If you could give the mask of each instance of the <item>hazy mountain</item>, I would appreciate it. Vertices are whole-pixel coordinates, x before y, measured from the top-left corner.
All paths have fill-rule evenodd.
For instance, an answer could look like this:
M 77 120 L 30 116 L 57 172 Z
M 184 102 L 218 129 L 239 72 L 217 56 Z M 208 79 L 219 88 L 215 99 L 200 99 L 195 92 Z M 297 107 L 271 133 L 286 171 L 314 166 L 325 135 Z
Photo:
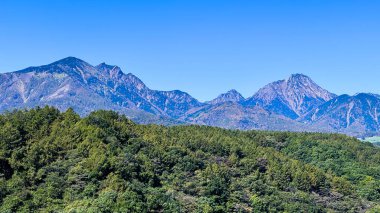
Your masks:
M 321 131 L 340 132 L 357 136 L 380 134 L 379 118 L 380 96 L 372 94 L 358 94 L 354 96 L 343 95 L 337 96 L 320 87 L 307 76 L 300 74 L 291 75 L 288 79 L 278 81 L 268 84 L 247 100 L 237 90 L 231 90 L 210 101 L 202 103 L 186 93 L 178 90 L 168 91 L 153 90 L 148 87 L 137 77 L 131 73 L 125 74 L 119 67 L 102 63 L 96 66 L 91 65 L 82 60 L 73 57 L 69 57 L 47 65 L 27 68 L 19 71 L 0 74 L 0 112 L 17 108 L 29 108 L 37 106 L 51 105 L 61 110 L 65 110 L 70 107 L 80 114 L 85 115 L 92 111 L 99 109 L 115 110 L 127 115 L 135 121 L 141 123 L 176 124 L 185 123 L 217 126 L 225 128 L 242 129 L 256 129 L 302 131 Z
M 319 86 L 307 76 L 300 74 L 294 74 L 287 79 L 278 81 L 268 84 L 247 100 L 246 105 L 259 105 L 272 112 L 283 115 L 292 119 L 295 119 L 310 111 L 320 105 L 336 96 Z
M 365 93 L 360 93 L 353 96 L 343 95 L 337 97 L 323 104 L 303 117 L 302 120 L 310 123 L 314 126 L 322 126 L 328 128 L 329 131 L 337 131 L 358 136 L 363 135 L 363 131 L 369 134 L 378 133 L 380 130 L 380 98 L 378 95 Z

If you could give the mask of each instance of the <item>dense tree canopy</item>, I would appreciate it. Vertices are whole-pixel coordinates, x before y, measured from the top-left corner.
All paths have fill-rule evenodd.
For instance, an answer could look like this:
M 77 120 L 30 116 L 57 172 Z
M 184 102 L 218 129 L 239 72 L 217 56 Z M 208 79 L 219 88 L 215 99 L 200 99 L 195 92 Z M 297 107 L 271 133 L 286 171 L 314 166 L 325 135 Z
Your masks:
M 111 111 L 97 111 L 82 119 L 70 109 L 62 113 L 52 107 L 33 109 L 29 111 L 15 111 L 0 116 L 0 212 L 181 212 L 341 212 L 378 211 L 380 200 L 380 149 L 351 137 L 335 134 L 275 132 L 255 131 L 235 131 L 203 126 L 183 126 L 167 127 L 155 125 L 136 125 L 125 117 Z

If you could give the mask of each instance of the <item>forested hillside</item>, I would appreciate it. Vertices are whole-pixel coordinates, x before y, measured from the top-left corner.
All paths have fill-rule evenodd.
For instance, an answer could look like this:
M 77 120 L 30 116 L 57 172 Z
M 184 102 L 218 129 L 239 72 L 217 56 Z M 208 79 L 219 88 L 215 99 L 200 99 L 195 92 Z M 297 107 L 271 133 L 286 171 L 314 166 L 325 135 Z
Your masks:
M 0 212 L 349 212 L 380 211 L 380 149 L 347 136 L 335 134 L 273 132 L 255 131 L 236 131 L 204 126 L 183 126 L 167 127 L 155 125 L 138 125 L 113 111 L 97 111 L 82 119 L 70 109 L 62 113 L 54 108 L 46 107 L 25 111 L 15 111 L 0 116 Z

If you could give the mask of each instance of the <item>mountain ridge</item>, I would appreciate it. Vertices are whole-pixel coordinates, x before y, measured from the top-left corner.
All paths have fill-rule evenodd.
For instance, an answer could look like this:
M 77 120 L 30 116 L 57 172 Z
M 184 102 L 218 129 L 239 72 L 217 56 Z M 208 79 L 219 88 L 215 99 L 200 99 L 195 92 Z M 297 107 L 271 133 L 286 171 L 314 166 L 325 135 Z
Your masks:
M 29 108 L 46 105 L 54 106 L 61 110 L 71 107 L 81 115 L 86 115 L 92 111 L 100 109 L 108 109 L 118 111 L 142 123 L 176 124 L 185 123 L 216 126 L 225 128 L 242 129 L 256 129 L 290 131 L 305 131 L 338 132 L 356 136 L 361 136 L 369 134 L 379 134 L 380 130 L 378 106 L 380 102 L 380 96 L 375 94 L 359 93 L 353 96 L 337 95 L 322 88 L 309 77 L 301 73 L 293 74 L 286 79 L 275 81 L 264 86 L 251 96 L 245 99 L 238 91 L 233 89 L 220 95 L 211 101 L 201 102 L 187 93 L 180 90 L 164 91 L 150 89 L 144 82 L 132 73 L 124 73 L 121 68 L 115 65 L 109 65 L 103 62 L 95 66 L 75 57 L 68 57 L 46 65 L 29 67 L 18 71 L 0 74 L 0 88 L 3 92 L 0 96 L 0 112 L 20 108 Z M 343 115 L 347 115 L 344 122 Z

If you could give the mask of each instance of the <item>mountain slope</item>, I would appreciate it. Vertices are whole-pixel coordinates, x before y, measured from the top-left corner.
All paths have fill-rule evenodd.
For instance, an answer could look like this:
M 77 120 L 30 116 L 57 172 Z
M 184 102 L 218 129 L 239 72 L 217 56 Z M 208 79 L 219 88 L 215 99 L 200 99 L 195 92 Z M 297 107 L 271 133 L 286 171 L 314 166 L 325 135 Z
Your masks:
M 36 67 L 32 67 L 19 71 L 10 73 L 0 74 L 0 87 L 3 92 L 0 96 L 0 111 L 9 110 L 15 108 L 25 108 L 37 106 L 50 105 L 55 106 L 62 110 L 72 107 L 80 114 L 84 115 L 97 109 L 110 109 L 123 112 L 135 110 L 143 112 L 147 112 L 159 116 L 169 117 L 167 119 L 178 117 L 185 113 L 189 108 L 202 105 L 198 101 L 186 93 L 177 90 L 173 91 L 157 91 L 149 89 L 142 81 L 132 74 L 124 74 L 119 67 L 108 65 L 103 63 L 95 67 L 79 59 L 73 57 L 69 57 L 47 65 Z
M 150 89 L 136 76 L 130 73 L 126 75 L 117 67 L 118 74 L 114 74 L 115 66 L 111 66 L 105 64 L 101 64 L 96 67 L 106 73 L 110 73 L 105 80 L 108 82 L 109 87 L 113 88 L 116 93 L 116 100 L 117 102 L 125 100 L 129 100 L 138 108 L 154 114 L 167 116 L 177 118 L 184 114 L 188 109 L 202 105 L 200 102 L 186 93 L 178 90 L 170 91 L 159 91 Z
M 235 102 L 223 102 L 218 104 L 208 105 L 202 108 L 191 111 L 186 115 L 185 121 L 196 124 L 214 126 L 231 129 L 251 130 L 252 129 L 270 130 L 287 131 L 304 131 L 307 127 L 301 123 L 290 119 L 284 116 L 272 113 L 258 106 L 247 107 Z M 309 128 L 310 131 L 316 131 L 318 128 L 313 129 Z
M 310 123 L 314 126 L 323 126 L 329 129 L 329 131 L 336 131 L 358 136 L 362 135 L 364 132 L 368 134 L 375 133 L 380 131 L 380 99 L 378 95 L 365 93 L 360 93 L 353 96 L 346 95 L 342 95 L 335 98 L 318 107 L 314 110 L 303 117 L 302 120 Z
M 246 105 L 259 105 L 272 112 L 283 115 L 292 119 L 295 119 L 310 111 L 320 105 L 336 96 L 319 86 L 307 76 L 300 74 L 295 74 L 290 76 L 287 80 L 281 80 L 268 84 L 247 100 Z
M 13 73 L 0 74 L 0 88 L 2 92 L 0 96 L 0 111 L 7 110 L 14 108 L 25 107 L 31 107 L 45 105 L 51 105 L 56 106 L 62 110 L 71 107 L 75 108 L 78 112 L 84 114 L 98 108 L 107 107 L 107 102 L 98 94 L 93 92 L 90 88 L 85 86 L 95 71 L 91 66 L 84 62 L 67 58 L 67 59 L 46 66 L 36 67 L 32 67 Z

